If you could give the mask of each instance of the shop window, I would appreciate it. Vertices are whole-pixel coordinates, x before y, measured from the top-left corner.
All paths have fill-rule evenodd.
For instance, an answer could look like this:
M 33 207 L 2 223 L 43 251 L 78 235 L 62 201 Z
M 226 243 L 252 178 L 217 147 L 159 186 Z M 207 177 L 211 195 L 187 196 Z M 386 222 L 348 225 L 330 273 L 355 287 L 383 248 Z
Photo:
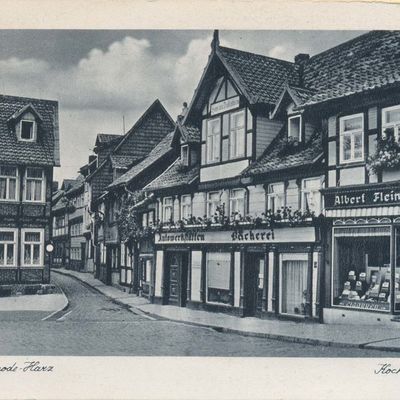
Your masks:
M 288 122 L 288 136 L 299 141 L 301 141 L 301 116 L 292 116 L 294 117 L 289 117 Z
M 321 208 L 322 196 L 320 191 L 321 187 L 321 180 L 319 177 L 317 178 L 304 179 L 302 182 L 302 211 L 308 211 L 315 212 L 316 215 L 319 215 L 321 212 Z
M 347 163 L 360 161 L 364 161 L 364 127 L 363 114 L 357 114 L 340 118 L 340 159 L 341 163 Z
M 220 140 L 221 142 L 220 134 L 221 136 L 220 118 L 215 118 L 207 121 L 207 133 L 206 137 L 207 157 L 207 163 L 219 162 L 220 158 Z
M 306 306 L 307 286 L 308 254 L 281 254 L 281 313 L 286 314 L 303 316 L 307 314 Z
M 163 221 L 166 222 L 171 222 L 173 217 L 173 198 L 171 197 L 165 197 L 163 200 Z
M 391 232 L 389 227 L 384 226 L 380 227 L 364 227 L 334 228 L 333 237 L 333 304 L 347 307 L 373 310 L 388 311 L 390 302 L 390 238 Z
M 400 139 L 400 105 L 396 106 L 390 107 L 382 109 L 382 136 L 385 137 L 388 130 L 394 137 L 398 143 Z
M 207 216 L 210 217 L 214 216 L 217 212 L 218 209 L 220 205 L 220 192 L 210 192 L 208 193 L 207 194 Z
M 230 125 L 229 134 L 230 150 L 229 155 L 230 153 L 230 159 L 235 158 L 243 157 L 245 154 L 245 109 L 237 112 L 230 114 Z
M 0 200 L 17 200 L 17 185 L 18 171 L 16 167 L 4 166 L 0 166 Z
M 27 168 L 25 175 L 25 193 L 24 200 L 31 202 L 44 202 L 45 184 L 44 171 L 40 168 Z
M 143 261 L 142 276 L 141 278 L 143 282 L 149 283 L 151 280 L 152 261 L 152 259 L 144 259 Z
M 229 304 L 230 300 L 230 275 L 231 253 L 224 253 L 212 252 L 207 254 L 207 302 L 215 302 Z
M 22 230 L 22 258 L 24 266 L 42 266 L 44 257 L 43 250 L 43 231 L 29 230 Z
M 16 234 L 16 230 L 10 229 L 4 229 L 4 228 L 0 230 L 0 267 L 6 267 L 15 266 L 16 240 L 17 236 Z
M 240 217 L 244 217 L 245 215 L 245 203 L 246 193 L 244 189 L 235 189 L 230 191 L 230 212 L 231 216 L 236 217 L 236 216 Z
M 181 219 L 186 219 L 186 220 L 190 218 L 192 214 L 192 208 L 191 199 L 191 195 L 185 195 L 181 196 Z
M 268 185 L 267 202 L 267 207 L 270 212 L 275 213 L 283 207 L 285 206 L 285 187 L 284 183 L 276 183 Z

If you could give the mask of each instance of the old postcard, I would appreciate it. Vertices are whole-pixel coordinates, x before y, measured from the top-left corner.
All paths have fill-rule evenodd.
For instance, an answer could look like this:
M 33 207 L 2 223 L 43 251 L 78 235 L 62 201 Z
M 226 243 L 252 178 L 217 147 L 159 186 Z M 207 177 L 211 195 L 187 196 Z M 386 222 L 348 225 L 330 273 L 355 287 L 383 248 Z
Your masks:
M 201 399 L 205 398 L 254 399 L 397 398 L 400 346 L 400 37 L 397 22 L 400 8 L 392 4 L 236 1 L 204 2 L 71 2 L 23 1 L 5 5 L 0 21 L 0 367 L 1 398 L 98 399 Z

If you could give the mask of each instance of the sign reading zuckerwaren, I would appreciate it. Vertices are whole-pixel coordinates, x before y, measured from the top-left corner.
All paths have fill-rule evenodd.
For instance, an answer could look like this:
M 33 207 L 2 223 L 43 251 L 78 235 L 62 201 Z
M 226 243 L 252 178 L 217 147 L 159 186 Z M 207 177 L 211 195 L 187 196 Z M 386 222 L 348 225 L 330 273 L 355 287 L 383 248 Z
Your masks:
M 316 239 L 314 227 L 287 227 L 289 228 L 267 229 L 243 229 L 231 231 L 198 231 L 194 230 L 171 232 L 160 232 L 155 235 L 155 240 L 156 244 L 191 244 L 214 243 L 222 244 L 261 243 L 287 243 L 314 242 Z
M 363 206 L 376 206 L 400 204 L 400 188 L 388 188 L 386 189 L 358 191 L 345 191 L 326 193 L 324 197 L 326 208 L 347 208 Z

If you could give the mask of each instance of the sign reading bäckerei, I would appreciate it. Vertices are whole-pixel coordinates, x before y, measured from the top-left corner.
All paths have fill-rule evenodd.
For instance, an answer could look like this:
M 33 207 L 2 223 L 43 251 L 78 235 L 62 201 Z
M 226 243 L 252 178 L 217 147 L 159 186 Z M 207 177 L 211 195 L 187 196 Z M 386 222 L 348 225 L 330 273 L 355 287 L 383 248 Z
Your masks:
M 347 208 L 365 206 L 376 206 L 400 204 L 400 188 L 394 187 L 390 187 L 388 188 L 373 190 L 370 189 L 366 190 L 357 190 L 341 191 L 325 193 L 324 198 L 326 208 Z
M 247 243 L 285 243 L 308 242 L 314 242 L 316 239 L 314 227 L 284 227 L 286 228 L 268 229 L 247 229 L 231 231 L 201 231 L 193 230 L 170 232 L 162 232 L 156 233 L 155 238 L 156 244 L 191 244 L 214 243 L 224 244 Z

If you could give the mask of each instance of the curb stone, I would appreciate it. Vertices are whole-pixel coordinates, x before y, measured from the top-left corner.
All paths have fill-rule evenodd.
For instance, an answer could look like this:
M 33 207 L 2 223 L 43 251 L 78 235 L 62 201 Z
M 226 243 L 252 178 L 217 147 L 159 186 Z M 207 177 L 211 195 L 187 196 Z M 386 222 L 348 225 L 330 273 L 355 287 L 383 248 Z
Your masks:
M 62 312 L 68 309 L 70 304 L 68 298 L 65 294 L 62 288 L 60 287 L 59 287 L 65 299 L 63 307 L 53 312 L 47 316 L 42 319 L 42 321 L 45 321 L 51 318 L 58 313 Z

